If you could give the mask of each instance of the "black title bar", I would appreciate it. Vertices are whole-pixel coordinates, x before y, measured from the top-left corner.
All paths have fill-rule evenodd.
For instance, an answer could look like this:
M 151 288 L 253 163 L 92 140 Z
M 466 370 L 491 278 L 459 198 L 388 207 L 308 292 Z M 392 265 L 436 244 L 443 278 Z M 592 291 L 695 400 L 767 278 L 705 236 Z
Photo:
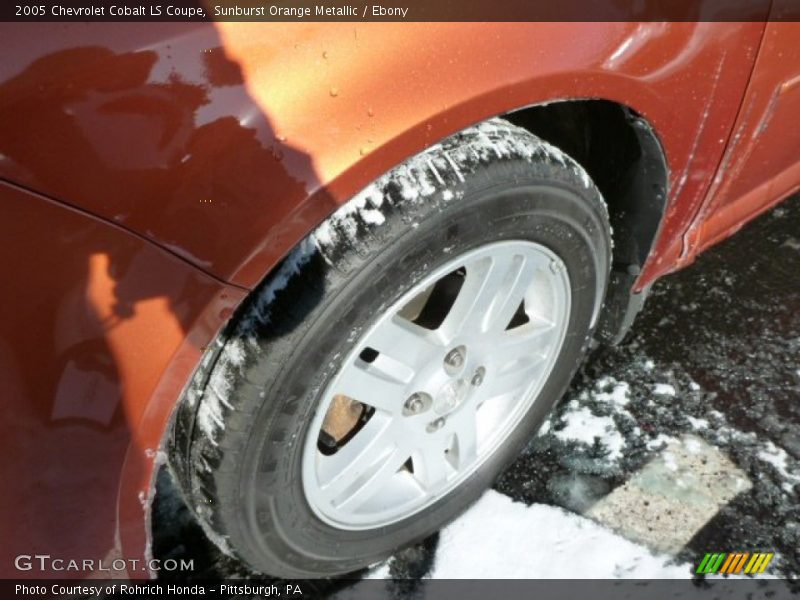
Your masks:
M 775 0 L 774 7 L 771 0 L 201 0 L 6 0 L 0 4 L 0 20 L 8 22 L 74 21 L 78 22 L 167 21 L 199 22 L 220 21 L 292 22 L 303 21 L 337 21 L 360 22 L 372 21 L 445 22 L 509 21 L 513 22 L 554 21 L 800 21 L 800 0 Z

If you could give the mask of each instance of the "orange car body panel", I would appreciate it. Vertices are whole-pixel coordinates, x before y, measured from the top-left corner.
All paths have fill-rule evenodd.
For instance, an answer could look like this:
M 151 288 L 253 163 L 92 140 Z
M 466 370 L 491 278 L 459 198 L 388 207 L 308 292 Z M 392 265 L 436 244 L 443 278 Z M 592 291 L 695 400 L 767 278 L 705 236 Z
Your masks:
M 0 184 L 0 250 L 4 287 L 0 325 L 0 377 L 4 410 L 0 425 L 3 492 L 0 496 L 0 529 L 3 533 L 0 574 L 6 577 L 42 576 L 38 571 L 16 572 L 13 559 L 19 555 L 47 554 L 54 557 L 98 559 L 119 556 L 117 536 L 136 538 L 137 554 L 144 548 L 146 519 L 141 497 L 150 487 L 153 462 L 174 403 L 195 366 L 202 347 L 210 342 L 245 294 L 241 289 L 223 284 L 154 245 L 118 227 L 8 184 Z
M 162 25 L 144 27 L 132 24 L 17 26 L 6 35 L 13 54 L 25 57 L 0 64 L 0 127 L 3 131 L 1 176 L 135 230 L 222 279 L 250 288 L 316 223 L 391 166 L 444 137 L 480 120 L 528 105 L 569 98 L 603 98 L 624 103 L 642 114 L 660 135 L 670 167 L 672 196 L 655 253 L 662 261 L 648 265 L 642 284 L 669 270 L 719 162 L 753 65 L 764 25 L 760 23 L 482 23 L 438 24 L 222 23 L 215 26 Z
M 689 233 L 688 244 L 693 253 L 698 253 L 737 230 L 747 221 L 800 187 L 800 128 L 797 124 L 800 110 L 800 22 L 773 22 L 767 24 L 760 53 L 737 120 L 732 137 L 701 213 Z M 792 0 L 781 0 L 786 5 Z
M 12 566 L 15 555 L 43 553 L 66 558 L 143 558 L 147 552 L 147 509 L 157 451 L 177 399 L 203 351 L 247 293 L 313 227 L 374 178 L 421 149 L 473 123 L 529 105 L 575 98 L 602 98 L 628 105 L 646 118 L 661 139 L 670 171 L 668 205 L 654 248 L 638 282 L 641 287 L 690 260 L 699 246 L 724 235 L 797 184 L 797 163 L 776 144 L 795 141 L 781 120 L 797 114 L 792 69 L 770 54 L 789 42 L 791 24 L 723 23 L 223 24 L 45 24 L 6 26 L 2 33 L 5 56 L 0 65 L 0 215 L 1 279 L 14 290 L 0 296 L 0 367 L 4 412 L 0 425 L 0 481 L 13 483 L 2 496 L 0 577 L 43 576 L 38 570 L 20 572 Z M 764 114 L 775 91 L 789 85 L 784 108 L 772 109 L 772 123 L 747 156 L 730 138 L 734 129 L 752 127 L 745 107 Z M 741 170 L 742 180 L 723 186 L 713 178 L 723 158 Z M 758 172 L 759 163 L 776 164 L 775 172 Z M 51 576 L 88 575 L 50 570 Z

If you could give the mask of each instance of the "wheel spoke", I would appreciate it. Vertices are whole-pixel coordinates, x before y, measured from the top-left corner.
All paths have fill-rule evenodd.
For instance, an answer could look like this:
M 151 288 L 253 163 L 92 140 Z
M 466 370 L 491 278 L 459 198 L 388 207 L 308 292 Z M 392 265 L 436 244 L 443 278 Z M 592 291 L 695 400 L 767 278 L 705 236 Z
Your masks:
M 358 363 L 350 366 L 340 378 L 337 387 L 333 390 L 337 394 L 341 394 L 359 402 L 369 405 L 386 412 L 395 414 L 401 411 L 404 398 L 405 384 L 374 365 Z
M 450 416 L 448 424 L 452 427 L 455 438 L 455 447 L 451 450 L 456 453 L 451 459 L 456 469 L 461 470 L 471 464 L 477 456 L 477 416 L 474 405 L 468 405 Z
M 393 375 L 406 381 L 410 379 L 441 344 L 440 340 L 435 332 L 420 326 L 402 317 L 395 315 L 378 326 L 364 341 L 364 346 L 372 348 L 381 354 L 394 360 L 386 363 L 386 369 L 392 371 Z M 396 362 L 403 366 L 396 365 L 392 368 L 391 362 Z
M 345 493 L 365 482 L 375 474 L 390 457 L 396 453 L 397 449 L 388 430 L 391 428 L 391 419 L 373 416 L 359 432 L 333 455 L 329 456 L 319 455 L 318 476 L 323 493 L 331 500 L 339 499 Z
M 509 268 L 502 288 L 497 295 L 489 313 L 486 318 L 487 322 L 486 330 L 496 332 L 503 332 L 524 300 L 526 292 L 530 288 L 534 274 L 539 267 L 539 262 L 528 256 L 522 256 Z
M 511 363 L 527 359 L 536 360 L 543 357 L 552 344 L 552 338 L 556 328 L 550 324 L 528 326 L 506 332 L 497 337 L 495 354 L 498 359 L 501 370 Z
M 355 479 L 348 485 L 334 487 L 339 493 L 333 500 L 339 510 L 356 510 L 386 487 L 388 482 L 398 471 L 409 458 L 409 454 L 404 452 L 399 448 L 394 448 L 371 465 L 371 469 Z
M 546 364 L 547 352 L 551 347 L 553 334 L 557 330 L 549 324 L 505 332 L 500 338 L 501 340 L 497 345 L 496 355 L 498 368 L 488 377 L 482 394 L 486 398 L 491 398 L 507 394 L 518 390 L 522 392 L 534 378 L 538 376 L 542 366 Z
M 444 485 L 452 470 L 445 456 L 445 448 L 440 437 L 438 436 L 426 442 L 413 456 L 414 476 L 427 492 L 431 492 Z
M 507 371 L 498 373 L 488 378 L 485 388 L 482 392 L 483 398 L 490 399 L 515 392 L 522 393 L 529 385 L 539 373 L 541 367 L 544 363 L 543 359 L 532 358 L 532 359 L 520 362 L 512 368 Z
M 481 333 L 496 329 L 504 330 L 522 301 L 538 266 L 538 261 L 531 257 L 511 252 L 507 252 L 476 261 L 466 266 L 466 275 L 464 283 L 455 302 L 441 328 L 451 337 L 459 333 L 468 332 L 472 334 Z

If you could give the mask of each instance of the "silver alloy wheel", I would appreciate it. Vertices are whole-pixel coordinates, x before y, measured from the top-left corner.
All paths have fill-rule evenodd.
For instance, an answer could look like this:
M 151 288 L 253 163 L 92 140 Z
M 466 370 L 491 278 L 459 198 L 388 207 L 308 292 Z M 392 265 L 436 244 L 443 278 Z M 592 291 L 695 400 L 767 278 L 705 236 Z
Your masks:
M 498 449 L 535 401 L 554 366 L 568 328 L 571 300 L 569 275 L 563 262 L 548 248 L 525 240 L 491 243 L 455 257 L 424 278 L 381 315 L 361 337 L 323 393 L 303 449 L 302 482 L 307 501 L 317 517 L 337 528 L 351 530 L 372 528 L 393 524 L 433 504 L 465 480 Z M 336 397 L 363 407 L 358 427 L 331 453 L 320 446 L 320 433 Z M 437 327 L 429 328 L 414 320 L 444 278 L 455 276 L 461 283 Z

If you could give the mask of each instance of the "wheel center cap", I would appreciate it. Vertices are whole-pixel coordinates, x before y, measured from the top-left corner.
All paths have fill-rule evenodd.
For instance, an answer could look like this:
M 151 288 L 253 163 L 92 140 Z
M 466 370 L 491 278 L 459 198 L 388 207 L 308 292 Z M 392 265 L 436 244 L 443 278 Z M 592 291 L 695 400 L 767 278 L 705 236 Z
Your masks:
M 451 412 L 464 402 L 468 395 L 469 391 L 469 383 L 464 379 L 452 380 L 442 386 L 436 396 L 433 407 L 435 412 L 440 415 L 444 415 Z

